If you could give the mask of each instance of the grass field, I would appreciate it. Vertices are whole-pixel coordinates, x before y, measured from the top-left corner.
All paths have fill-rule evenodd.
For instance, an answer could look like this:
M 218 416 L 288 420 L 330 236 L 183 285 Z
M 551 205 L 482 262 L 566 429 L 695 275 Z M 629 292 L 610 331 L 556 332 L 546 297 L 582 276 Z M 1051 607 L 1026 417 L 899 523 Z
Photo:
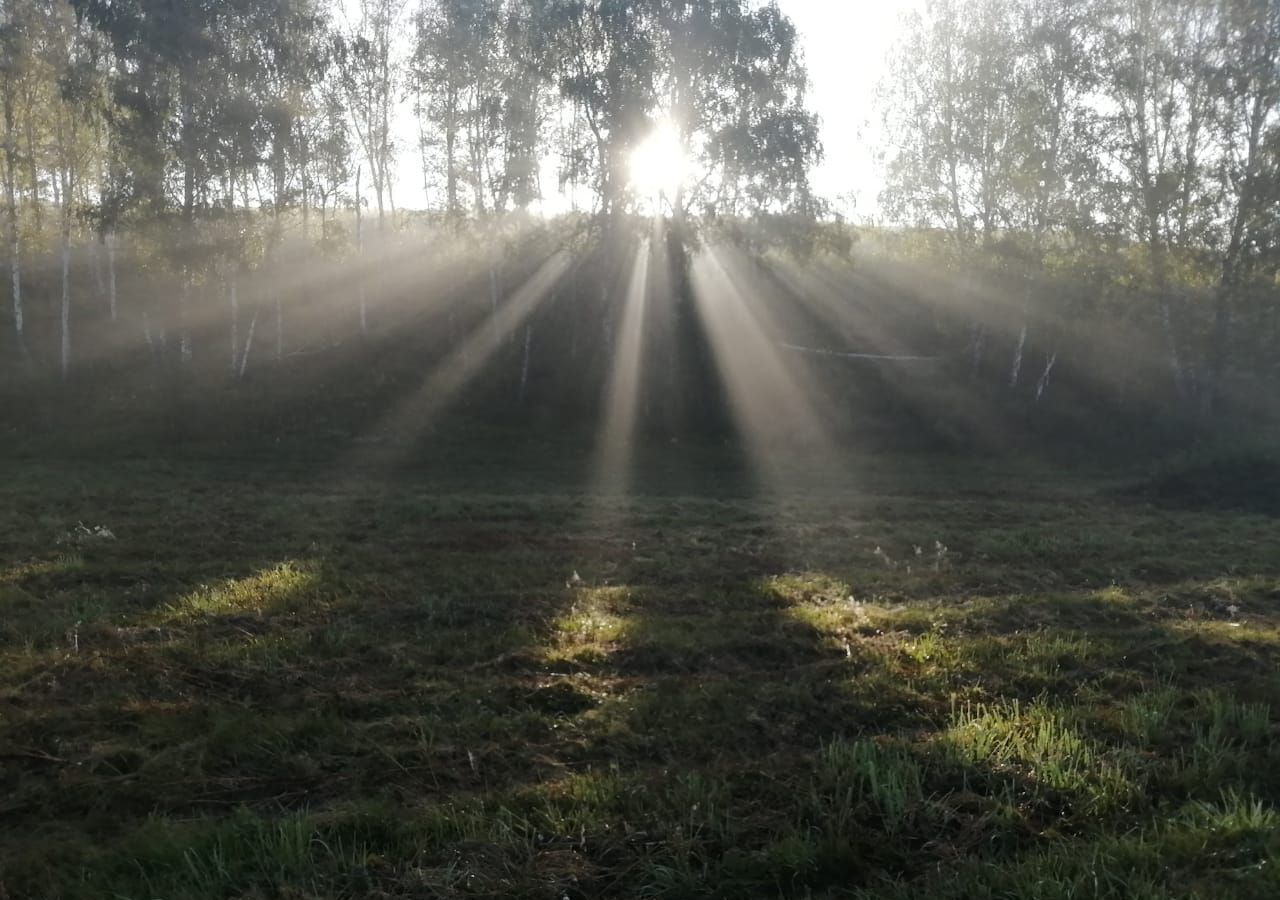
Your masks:
M 13 898 L 650 897 L 1153 898 L 1280 897 L 1280 518 L 1153 506 L 1117 494 L 1113 482 L 921 460 L 867 460 L 844 478 L 785 492 L 754 491 L 732 477 L 706 482 L 693 471 L 654 471 L 627 497 L 599 498 L 556 470 L 521 472 L 464 458 L 389 479 L 258 464 L 7 461 L 0 504 L 0 897 Z

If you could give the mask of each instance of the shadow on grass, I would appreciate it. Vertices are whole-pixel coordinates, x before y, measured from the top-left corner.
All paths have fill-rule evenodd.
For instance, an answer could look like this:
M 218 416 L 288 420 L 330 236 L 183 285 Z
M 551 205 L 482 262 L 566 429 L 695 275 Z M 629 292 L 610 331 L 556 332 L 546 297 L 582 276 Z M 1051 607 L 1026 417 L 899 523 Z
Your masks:
M 603 517 L 583 495 L 439 494 L 410 485 L 366 483 L 297 488 L 284 497 L 207 493 L 197 509 L 161 495 L 157 525 L 120 523 L 120 542 L 81 547 L 75 559 L 29 563 L 4 575 L 8 613 L 0 693 L 5 887 L 18 896 L 214 897 L 299 890 L 318 896 L 392 894 L 554 897 L 735 895 L 898 890 L 885 881 L 934 870 L 965 872 L 969 854 L 996 868 L 963 875 L 968 892 L 926 878 L 940 896 L 982 896 L 983 885 L 1029 896 L 1038 860 L 1068 879 L 1093 866 L 1116 879 L 1113 897 L 1149 882 L 1170 891 L 1267 859 L 1256 846 L 1277 796 L 1271 710 L 1252 709 L 1275 695 L 1266 578 L 1233 596 L 1206 578 L 1148 594 L 1072 589 L 1037 596 L 968 596 L 966 559 L 923 576 L 888 567 L 848 542 L 865 508 L 844 523 L 730 499 L 623 500 Z M 1253 633 L 1219 634 L 1207 599 L 1203 621 L 1182 615 L 1186 597 L 1235 599 L 1256 615 Z M 1243 851 L 1157 872 L 1151 861 L 1196 840 L 1222 848 L 1233 834 Z M 1031 570 L 1012 569 L 1010 577 L 1037 584 Z M 218 528 L 196 526 L 211 511 Z

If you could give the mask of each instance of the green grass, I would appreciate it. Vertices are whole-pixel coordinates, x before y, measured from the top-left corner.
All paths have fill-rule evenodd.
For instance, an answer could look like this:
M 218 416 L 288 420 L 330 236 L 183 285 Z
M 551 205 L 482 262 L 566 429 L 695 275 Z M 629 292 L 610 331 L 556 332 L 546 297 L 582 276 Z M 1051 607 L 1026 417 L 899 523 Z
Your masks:
M 1239 512 L 1154 506 L 1078 477 L 1033 479 L 936 460 L 864 460 L 855 477 L 791 492 L 762 493 L 721 480 L 713 497 L 647 478 L 631 497 L 602 500 L 564 476 L 486 472 L 461 456 L 457 468 L 380 478 L 217 463 L 10 463 L 0 497 L 0 898 L 606 897 L 1257 898 L 1280 896 L 1280 520 Z

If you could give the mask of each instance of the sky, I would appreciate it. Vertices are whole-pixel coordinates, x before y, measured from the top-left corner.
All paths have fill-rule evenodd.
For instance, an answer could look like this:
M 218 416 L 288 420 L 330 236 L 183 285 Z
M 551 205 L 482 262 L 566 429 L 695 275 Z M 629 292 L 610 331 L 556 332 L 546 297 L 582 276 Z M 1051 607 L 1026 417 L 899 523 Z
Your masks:
M 884 62 L 900 30 L 901 17 L 924 0 L 778 0 L 780 6 L 798 28 L 810 78 L 809 108 L 821 118 L 821 136 L 825 150 L 824 160 L 812 174 L 813 187 L 842 213 L 859 218 L 875 214 L 883 177 L 873 157 L 880 135 L 879 114 L 875 107 L 875 91 L 884 69 Z M 406 103 L 396 130 L 399 153 L 395 198 L 398 208 L 420 208 L 428 204 L 421 180 L 416 128 Z M 548 160 L 541 180 L 546 191 L 555 190 L 555 161 Z M 544 208 L 549 212 L 567 206 L 567 198 L 547 197 Z
M 811 83 L 809 106 L 822 119 L 821 132 L 826 157 L 811 177 L 816 191 L 836 203 L 839 212 L 861 216 L 874 213 L 883 177 L 873 158 L 881 135 L 880 115 L 875 106 L 875 93 L 885 67 L 885 60 L 900 32 L 902 16 L 922 5 L 922 0 L 779 0 L 779 7 L 791 17 L 800 35 Z

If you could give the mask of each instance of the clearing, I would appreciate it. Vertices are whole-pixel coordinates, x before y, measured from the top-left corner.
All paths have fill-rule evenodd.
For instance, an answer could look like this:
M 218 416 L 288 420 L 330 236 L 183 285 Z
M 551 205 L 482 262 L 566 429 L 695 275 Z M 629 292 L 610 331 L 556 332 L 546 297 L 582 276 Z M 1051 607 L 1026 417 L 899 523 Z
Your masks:
M 521 471 L 468 459 L 431 471 L 341 477 L 268 463 L 8 460 L 0 514 L 0 898 L 636 897 L 1280 897 L 1280 669 L 1280 520 L 1260 512 L 1156 505 L 1109 482 L 938 459 L 869 460 L 843 480 L 770 495 L 727 476 L 708 485 L 691 470 L 650 472 L 628 497 L 602 498 L 556 471 Z

